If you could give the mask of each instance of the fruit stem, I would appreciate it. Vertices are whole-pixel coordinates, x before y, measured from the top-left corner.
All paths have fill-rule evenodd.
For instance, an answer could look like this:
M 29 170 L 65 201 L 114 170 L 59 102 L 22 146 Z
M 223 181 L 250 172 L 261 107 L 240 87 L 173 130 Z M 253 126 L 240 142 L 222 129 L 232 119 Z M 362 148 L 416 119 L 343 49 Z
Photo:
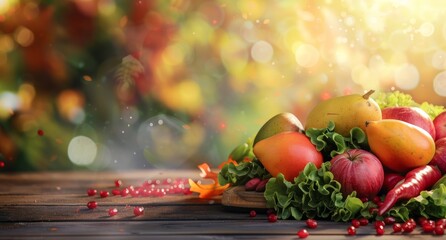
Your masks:
M 365 93 L 362 97 L 367 100 L 375 91 L 376 90 L 369 90 L 369 91 Z

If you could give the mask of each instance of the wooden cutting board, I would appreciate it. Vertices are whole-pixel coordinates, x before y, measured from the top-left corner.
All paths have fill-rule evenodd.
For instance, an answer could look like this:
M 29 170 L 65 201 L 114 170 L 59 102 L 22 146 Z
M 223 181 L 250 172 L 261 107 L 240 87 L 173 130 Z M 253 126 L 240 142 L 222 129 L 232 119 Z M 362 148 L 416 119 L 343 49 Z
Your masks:
M 244 186 L 236 186 L 227 189 L 222 196 L 222 205 L 230 207 L 246 208 L 257 209 L 265 209 L 267 208 L 266 204 L 266 200 L 264 198 L 263 192 L 247 191 L 245 190 Z

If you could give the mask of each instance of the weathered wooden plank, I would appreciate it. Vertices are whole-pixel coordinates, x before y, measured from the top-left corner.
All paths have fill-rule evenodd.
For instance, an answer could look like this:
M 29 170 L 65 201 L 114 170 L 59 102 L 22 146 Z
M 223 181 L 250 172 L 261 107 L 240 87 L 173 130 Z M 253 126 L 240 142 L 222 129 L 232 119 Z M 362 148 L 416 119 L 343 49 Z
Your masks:
M 222 200 L 222 204 L 226 206 L 238 207 L 249 208 L 266 208 L 266 201 L 262 192 L 249 191 L 245 191 L 244 186 L 238 186 L 236 187 L 232 187 L 228 189 L 223 193 Z
M 296 238 L 296 232 L 300 229 L 304 227 L 305 223 L 301 221 L 279 221 L 275 223 L 270 223 L 264 220 L 252 219 L 245 220 L 224 220 L 204 221 L 200 220 L 190 221 L 181 220 L 177 221 L 137 221 L 87 222 L 38 222 L 12 223 L 0 223 L 0 236 L 30 237 L 43 236 L 70 236 L 95 237 L 99 236 L 106 237 L 147 236 L 163 236 L 167 237 L 184 236 L 231 236 L 238 239 L 242 237 L 249 238 L 270 239 L 278 237 Z M 331 239 L 352 239 L 353 237 L 346 235 L 346 229 L 349 224 L 345 223 L 323 222 L 321 221 L 318 228 L 309 230 L 312 239 L 323 239 L 328 236 Z M 385 227 L 386 233 L 383 239 L 401 239 L 405 237 L 413 239 L 439 239 L 431 234 L 423 234 L 417 229 L 410 234 L 392 234 L 390 227 Z M 371 225 L 362 227 L 357 230 L 357 236 L 363 239 L 369 239 L 376 238 L 374 227 Z

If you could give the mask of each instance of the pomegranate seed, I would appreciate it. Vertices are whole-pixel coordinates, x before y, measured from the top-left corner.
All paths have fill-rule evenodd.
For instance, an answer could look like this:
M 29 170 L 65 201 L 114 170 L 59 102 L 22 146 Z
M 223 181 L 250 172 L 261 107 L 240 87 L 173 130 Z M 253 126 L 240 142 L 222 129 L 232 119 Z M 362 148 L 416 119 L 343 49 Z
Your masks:
M 312 219 L 308 219 L 306 220 L 306 224 L 310 229 L 314 229 L 317 228 L 318 224 L 316 220 Z
M 439 226 L 436 226 L 434 231 L 436 235 L 444 235 L 445 231 L 444 232 L 444 227 L 441 225 L 437 225 Z
M 378 225 L 380 226 L 375 227 L 376 233 L 378 235 L 383 235 L 385 231 L 384 228 L 384 226 L 382 225 Z
M 114 189 L 111 191 L 112 195 L 117 196 L 117 195 L 121 195 L 121 191 L 118 189 Z
M 90 209 L 95 209 L 98 205 L 96 201 L 91 201 L 87 203 L 87 207 Z
M 422 226 L 423 231 L 427 233 L 433 232 L 435 229 L 435 224 L 432 224 L 428 222 L 425 222 Z
M 117 187 L 121 187 L 122 185 L 122 181 L 118 179 L 114 181 L 115 186 Z
M 402 231 L 408 233 L 412 232 L 414 230 L 415 226 L 410 222 L 407 222 L 403 223 L 401 227 L 402 227 Z
M 354 219 L 351 221 L 351 225 L 355 227 L 356 228 L 360 227 L 361 225 L 360 221 L 358 219 Z
M 135 206 L 133 212 L 135 216 L 140 216 L 144 214 L 144 207 L 140 207 L 138 205 L 136 208 Z
M 406 221 L 410 223 L 415 226 L 413 227 L 416 227 L 416 221 L 412 218 L 411 218 Z
M 113 216 L 117 215 L 118 211 L 117 208 L 110 208 L 108 211 L 109 216 Z
M 361 226 L 367 226 L 369 222 L 369 220 L 365 218 L 360 218 L 359 221 Z
M 384 223 L 387 225 L 391 225 L 395 223 L 396 221 L 397 220 L 393 217 L 389 217 L 391 216 L 384 218 Z
M 37 132 L 37 133 L 39 136 L 43 136 L 44 135 L 44 131 L 42 129 L 38 129 Z
M 401 232 L 402 228 L 402 227 L 400 223 L 394 223 L 393 226 L 393 232 L 398 233 L 396 232 Z
M 353 226 L 349 226 L 347 229 L 347 234 L 352 236 L 355 235 L 356 235 L 356 228 Z
M 377 220 L 374 225 L 375 227 L 376 228 L 380 226 L 385 226 L 386 225 L 384 221 L 378 220 Z
M 269 214 L 267 218 L 268 218 L 268 222 L 272 222 L 270 223 L 275 222 L 277 221 L 277 215 L 273 213 L 271 214 Z
M 96 195 L 97 191 L 96 189 L 88 189 L 87 192 L 88 197 L 89 196 L 93 196 Z
M 109 192 L 107 191 L 100 191 L 100 197 L 103 198 L 104 198 L 109 196 Z
M 437 225 L 443 225 L 441 226 L 446 227 L 446 218 L 441 218 L 443 219 L 438 219 L 435 224 L 435 225 L 439 226 Z
M 132 191 L 130 191 L 131 196 L 134 197 L 138 197 L 140 195 L 140 191 L 136 189 Z
M 255 210 L 251 210 L 249 214 L 250 217 L 255 217 L 257 214 Z
M 297 232 L 297 236 L 300 238 L 305 238 L 309 236 L 309 232 L 305 229 L 302 229 Z
M 127 188 L 125 188 L 121 190 L 121 197 L 123 197 L 127 196 L 130 192 L 131 191 Z

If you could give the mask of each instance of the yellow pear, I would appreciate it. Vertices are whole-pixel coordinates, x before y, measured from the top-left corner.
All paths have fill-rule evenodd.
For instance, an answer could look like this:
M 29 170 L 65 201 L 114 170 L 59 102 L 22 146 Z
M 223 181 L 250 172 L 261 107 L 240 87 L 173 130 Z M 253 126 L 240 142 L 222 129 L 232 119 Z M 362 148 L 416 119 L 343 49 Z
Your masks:
M 357 94 L 335 97 L 322 102 L 321 102 L 313 108 L 306 119 L 305 130 L 311 128 L 326 128 L 329 122 L 331 121 L 335 123 L 335 127 L 334 131 L 344 136 L 348 136 L 351 129 L 355 127 L 359 127 L 365 131 L 365 122 L 367 121 L 382 120 L 382 115 L 379 106 L 370 96 L 375 91 L 371 90 L 363 95 Z

